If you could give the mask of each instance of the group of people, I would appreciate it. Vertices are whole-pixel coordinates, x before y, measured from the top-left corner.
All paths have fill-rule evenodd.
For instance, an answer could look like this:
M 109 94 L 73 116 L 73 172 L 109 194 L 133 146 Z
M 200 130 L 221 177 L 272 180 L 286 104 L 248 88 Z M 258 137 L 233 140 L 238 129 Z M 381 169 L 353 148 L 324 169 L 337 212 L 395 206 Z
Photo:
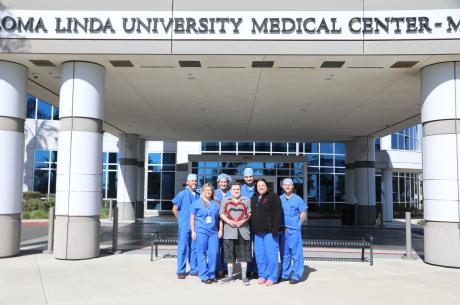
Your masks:
M 301 279 L 304 270 L 301 225 L 305 218 L 307 206 L 303 199 L 294 193 L 293 179 L 287 178 L 282 181 L 283 194 L 279 196 L 272 191 L 265 179 L 254 180 L 254 171 L 248 167 L 244 171 L 244 185 L 233 181 L 228 174 L 220 174 L 217 179 L 217 190 L 208 182 L 201 187 L 201 194 L 197 193 L 197 177 L 194 173 L 187 176 L 186 187 L 173 198 L 173 212 L 178 221 L 177 277 L 184 280 L 187 275 L 198 276 L 205 285 L 217 282 L 217 272 L 227 273 L 220 283 L 229 283 L 235 280 L 234 269 L 235 263 L 239 262 L 241 266 L 241 278 L 244 285 L 250 285 L 249 276 L 258 275 L 257 283 L 270 286 L 281 281 L 287 281 L 291 284 L 297 284 Z M 279 256 L 281 260 L 281 276 L 279 272 Z M 186 273 L 187 260 L 191 269 Z

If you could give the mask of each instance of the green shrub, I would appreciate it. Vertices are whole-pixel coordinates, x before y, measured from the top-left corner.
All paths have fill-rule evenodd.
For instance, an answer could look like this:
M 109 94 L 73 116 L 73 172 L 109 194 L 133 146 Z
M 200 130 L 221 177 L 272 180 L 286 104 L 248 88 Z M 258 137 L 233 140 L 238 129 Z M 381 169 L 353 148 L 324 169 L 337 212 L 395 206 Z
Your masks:
M 101 208 L 100 215 L 100 219 L 107 219 L 108 217 L 109 209 L 107 208 Z
M 30 216 L 32 220 L 33 219 L 47 219 L 48 217 L 48 211 L 42 210 L 35 210 L 37 211 L 32 211 Z
M 30 219 L 31 217 L 31 212 L 29 211 L 23 211 L 22 214 L 22 219 Z
M 26 200 L 23 205 L 23 210 L 26 211 L 45 210 L 46 208 L 46 203 L 44 200 L 38 199 L 28 199 L 30 200 Z
M 39 192 L 34 192 L 30 191 L 32 192 L 23 192 L 23 199 L 26 201 L 32 199 L 39 199 L 43 197 L 43 196 L 44 195 Z

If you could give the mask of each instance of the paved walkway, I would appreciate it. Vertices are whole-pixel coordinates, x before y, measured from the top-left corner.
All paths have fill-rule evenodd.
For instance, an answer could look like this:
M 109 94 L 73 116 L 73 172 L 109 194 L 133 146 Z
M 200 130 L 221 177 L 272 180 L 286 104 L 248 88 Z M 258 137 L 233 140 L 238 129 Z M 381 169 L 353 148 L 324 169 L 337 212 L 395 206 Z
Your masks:
M 219 284 L 203 285 L 196 276 L 179 281 L 175 276 L 175 259 L 163 259 L 151 262 L 145 253 L 137 251 L 117 255 L 105 256 L 95 259 L 79 261 L 62 261 L 54 259 L 51 255 L 33 254 L 0 260 L 0 304 L 9 305 L 74 305 L 85 304 L 98 305 L 137 304 L 179 305 L 236 304 L 287 305 L 291 304 L 372 305 L 408 304 L 421 305 L 460 305 L 460 270 L 437 267 L 425 264 L 421 260 L 409 261 L 398 259 L 378 259 L 373 267 L 365 263 L 337 262 L 307 262 L 306 280 L 294 286 L 284 282 L 272 287 L 260 286 L 252 279 L 250 287 L 244 287 L 240 281 L 226 285 Z

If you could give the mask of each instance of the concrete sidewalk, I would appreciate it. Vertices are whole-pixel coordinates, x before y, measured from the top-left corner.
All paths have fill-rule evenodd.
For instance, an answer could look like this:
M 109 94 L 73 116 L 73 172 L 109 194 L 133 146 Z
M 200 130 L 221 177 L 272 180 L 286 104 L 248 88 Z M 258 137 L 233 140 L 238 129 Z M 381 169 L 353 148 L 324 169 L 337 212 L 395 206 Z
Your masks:
M 257 285 L 255 280 L 251 281 L 251 287 L 244 287 L 240 281 L 226 285 L 218 284 L 204 285 L 195 277 L 190 277 L 185 280 L 175 279 L 175 259 L 161 259 L 150 263 L 148 256 L 126 252 L 120 255 L 105 256 L 95 259 L 79 261 L 62 261 L 54 259 L 51 255 L 33 254 L 0 260 L 0 305 L 21 305 L 64 304 L 68 305 L 87 304 L 95 305 L 140 304 L 178 305 L 237 304 L 289 305 L 287 304 L 376 305 L 404 304 L 451 305 L 460 304 L 460 270 L 437 267 L 425 264 L 421 260 L 407 261 L 398 259 L 380 260 L 372 267 L 365 263 L 337 262 L 323 262 L 319 261 L 307 262 L 306 273 L 306 280 L 294 286 L 285 282 L 271 287 Z

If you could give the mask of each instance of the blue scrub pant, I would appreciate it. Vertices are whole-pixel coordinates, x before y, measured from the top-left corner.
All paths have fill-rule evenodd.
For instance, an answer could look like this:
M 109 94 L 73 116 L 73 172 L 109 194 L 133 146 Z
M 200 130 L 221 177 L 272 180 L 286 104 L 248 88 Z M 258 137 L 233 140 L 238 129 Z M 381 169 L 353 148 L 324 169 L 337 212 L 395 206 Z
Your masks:
M 197 273 L 197 255 L 196 250 L 195 241 L 191 239 L 191 231 L 186 229 L 179 228 L 178 235 L 177 261 L 177 269 L 176 274 L 186 274 L 186 264 L 189 260 L 190 269 L 190 273 Z
M 280 236 L 280 255 L 282 263 L 282 271 L 281 278 L 285 279 L 289 279 L 292 271 L 292 279 L 301 280 L 304 270 L 304 259 L 302 243 L 301 230 L 290 230 Z
M 212 234 L 202 233 L 197 233 L 196 245 L 197 253 L 197 260 L 198 270 L 199 276 L 201 280 L 215 279 L 215 273 L 218 255 L 219 241 L 217 232 Z
M 278 236 L 274 237 L 271 233 L 265 233 L 263 234 L 255 234 L 254 239 L 254 251 L 258 269 L 259 277 L 266 280 L 270 280 L 275 283 L 278 281 L 278 261 L 279 243 Z

